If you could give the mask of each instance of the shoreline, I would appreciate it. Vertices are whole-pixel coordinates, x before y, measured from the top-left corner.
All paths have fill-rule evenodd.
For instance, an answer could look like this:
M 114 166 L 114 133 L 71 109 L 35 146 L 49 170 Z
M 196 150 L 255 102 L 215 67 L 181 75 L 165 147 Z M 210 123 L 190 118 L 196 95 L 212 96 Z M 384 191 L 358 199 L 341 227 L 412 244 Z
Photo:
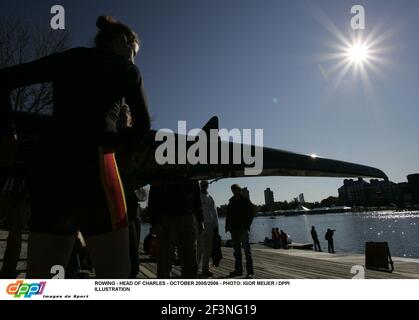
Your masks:
M 290 249 L 274 248 L 264 244 L 263 242 L 259 242 L 255 243 L 250 243 L 251 247 L 259 250 L 268 250 L 268 252 L 285 254 L 289 253 L 294 256 L 304 256 L 309 257 L 311 254 L 314 258 L 318 257 L 316 256 L 329 258 L 338 257 L 352 257 L 361 258 L 365 259 L 365 253 L 351 252 L 342 251 L 334 254 L 331 254 L 326 251 L 321 252 L 317 252 L 312 249 L 307 249 L 299 248 L 300 246 L 309 244 L 294 243 L 288 244 L 291 248 Z M 416 263 L 419 264 L 419 258 L 403 257 L 395 256 L 391 256 L 393 261 L 406 262 Z M 225 243 L 229 240 L 227 240 L 222 239 L 222 247 L 229 248 L 233 248 Z
M 365 254 L 358 253 L 352 252 L 341 252 L 333 254 L 329 254 L 328 252 L 316 252 L 312 250 L 290 249 L 277 249 L 271 248 L 260 243 L 252 244 L 252 248 L 259 250 L 266 251 L 272 253 L 277 253 L 294 256 L 298 256 L 317 259 L 328 260 L 337 260 L 344 259 L 342 260 L 352 259 L 359 260 L 361 259 L 365 260 Z M 393 262 L 399 262 L 414 263 L 419 264 L 419 258 L 412 258 L 400 257 L 392 256 Z

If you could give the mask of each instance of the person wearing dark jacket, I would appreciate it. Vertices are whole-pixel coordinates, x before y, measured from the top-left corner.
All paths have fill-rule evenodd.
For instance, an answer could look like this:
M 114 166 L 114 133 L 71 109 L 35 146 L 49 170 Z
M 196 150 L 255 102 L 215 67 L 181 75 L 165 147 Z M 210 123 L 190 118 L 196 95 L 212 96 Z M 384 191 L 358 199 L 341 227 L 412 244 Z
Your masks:
M 317 233 L 314 226 L 312 226 L 311 234 L 314 244 L 314 248 L 316 252 L 319 251 L 317 252 L 322 252 L 320 245 L 320 244 Z
M 241 276 L 243 272 L 242 263 L 242 256 L 241 247 L 243 247 L 246 258 L 246 263 L 247 277 L 252 278 L 254 274 L 253 263 L 249 241 L 249 233 L 254 215 L 254 207 L 250 200 L 241 194 L 241 186 L 235 184 L 230 187 L 233 193 L 233 197 L 229 201 L 227 209 L 226 223 L 225 226 L 226 232 L 230 232 L 231 234 L 234 252 L 235 262 L 235 270 L 230 273 L 230 277 Z
M 280 230 L 280 237 L 283 250 L 284 249 L 288 249 L 288 235 L 282 230 Z
M 152 228 L 149 229 L 149 234 L 145 237 L 143 243 L 143 247 L 145 254 L 150 255 L 151 251 L 151 246 L 152 242 L 155 238 L 156 236 L 154 233 Z
M 142 76 L 133 61 L 139 50 L 140 40 L 130 28 L 108 16 L 100 16 L 97 20 L 98 31 L 93 48 L 74 48 L 47 56 L 34 61 L 0 69 L 0 166 L 12 165 L 14 161 L 12 152 L 20 140 L 16 126 L 10 96 L 13 89 L 39 83 L 53 83 L 53 111 L 50 124 L 46 126 L 28 165 L 29 175 L 29 192 L 31 200 L 31 219 L 28 246 L 27 278 L 43 279 L 52 277 L 51 266 L 58 265 L 67 266 L 73 249 L 76 235 L 79 230 L 83 234 L 98 278 L 129 278 L 131 271 L 131 261 L 129 251 L 129 232 L 125 196 L 115 158 L 116 149 L 125 146 L 130 151 L 142 140 L 150 128 L 150 117 L 144 93 Z M 116 124 L 118 113 L 123 97 L 130 108 L 134 125 L 121 137 Z
M 329 241 L 328 242 L 328 252 L 333 254 L 335 253 L 334 248 L 334 240 L 333 242 L 334 231 L 337 231 L 335 230 L 327 229 L 327 231 L 325 235 L 325 240 Z
M 158 252 L 157 257 L 157 274 L 158 278 L 170 279 L 170 274 L 173 262 L 174 252 L 176 247 L 180 256 L 182 278 L 196 279 L 198 273 L 197 254 L 197 232 L 201 235 L 203 228 L 203 218 L 201 204 L 200 191 L 198 182 L 185 181 L 172 183 L 166 182 L 155 182 L 151 184 L 148 207 L 149 208 L 152 227 L 157 235 Z

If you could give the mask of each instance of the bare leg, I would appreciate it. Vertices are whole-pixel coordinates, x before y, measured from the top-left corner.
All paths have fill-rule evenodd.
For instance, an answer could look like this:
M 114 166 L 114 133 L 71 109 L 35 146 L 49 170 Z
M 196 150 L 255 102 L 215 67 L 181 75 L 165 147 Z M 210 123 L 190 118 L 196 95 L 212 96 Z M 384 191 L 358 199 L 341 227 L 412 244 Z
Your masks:
M 30 233 L 28 243 L 28 255 L 27 278 L 32 279 L 50 279 L 55 273 L 51 273 L 51 268 L 56 265 L 61 266 L 65 269 L 69 262 L 74 245 L 75 237 L 73 236 L 65 236 L 37 233 Z
M 139 248 L 139 241 L 137 237 L 138 236 L 137 227 L 137 221 L 130 221 L 129 224 L 130 247 L 131 269 L 131 273 L 130 278 L 136 278 L 137 275 L 139 271 L 139 252 L 138 254 Z
M 129 248 L 129 232 L 127 227 L 116 231 L 96 236 L 85 237 L 87 246 L 95 271 L 97 278 L 108 279 L 118 278 L 125 279 L 130 278 L 131 262 Z

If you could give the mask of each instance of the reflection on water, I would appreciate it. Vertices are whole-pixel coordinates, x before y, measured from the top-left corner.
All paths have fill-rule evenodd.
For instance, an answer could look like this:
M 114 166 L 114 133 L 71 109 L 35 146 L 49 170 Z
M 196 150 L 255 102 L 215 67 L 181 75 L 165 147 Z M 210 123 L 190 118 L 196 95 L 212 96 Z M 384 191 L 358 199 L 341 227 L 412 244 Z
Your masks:
M 388 241 L 392 256 L 415 258 L 419 258 L 419 212 L 386 212 L 350 213 L 346 213 L 319 215 L 308 215 L 281 217 L 258 217 L 254 219 L 251 231 L 250 240 L 254 243 L 263 241 L 265 237 L 270 237 L 272 228 L 278 227 L 288 233 L 294 242 L 303 243 L 311 242 L 311 236 L 310 234 L 311 226 L 315 226 L 323 249 L 327 251 L 327 241 L 323 239 L 327 228 L 336 229 L 335 236 L 335 248 L 337 252 L 347 252 L 364 253 L 365 242 L 370 241 Z M 225 234 L 224 229 L 225 219 L 220 219 L 220 232 L 223 239 L 230 239 L 230 234 Z M 142 230 L 142 239 L 148 232 L 148 225 L 143 223 Z

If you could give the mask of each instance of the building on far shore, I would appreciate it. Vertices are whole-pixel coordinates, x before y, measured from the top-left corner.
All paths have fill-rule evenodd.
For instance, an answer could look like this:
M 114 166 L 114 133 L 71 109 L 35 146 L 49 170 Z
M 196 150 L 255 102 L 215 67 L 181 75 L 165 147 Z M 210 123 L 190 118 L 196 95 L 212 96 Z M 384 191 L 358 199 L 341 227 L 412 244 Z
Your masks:
M 269 188 L 268 188 L 264 190 L 265 204 L 267 206 L 272 206 L 274 203 L 274 195 L 273 191 Z
M 353 206 L 354 205 L 360 206 L 361 205 L 365 205 L 367 201 L 366 202 L 366 197 L 365 188 L 368 183 L 361 178 L 357 180 L 347 179 L 344 180 L 344 185 L 338 189 L 339 197 L 340 201 L 345 204 Z
M 299 195 L 299 202 L 300 204 L 304 204 L 305 203 L 304 194 L 302 193 L 300 194 Z
M 419 204 L 419 174 L 412 174 L 407 176 L 408 183 L 409 189 L 412 199 L 412 203 Z
M 396 183 L 386 180 L 382 180 L 372 179 L 368 182 L 359 177 L 358 180 L 346 179 L 344 181 L 344 185 L 338 189 L 339 195 L 339 199 L 341 203 L 350 206 L 381 206 L 394 205 L 417 204 L 419 203 L 419 174 L 408 175 L 408 182 Z

